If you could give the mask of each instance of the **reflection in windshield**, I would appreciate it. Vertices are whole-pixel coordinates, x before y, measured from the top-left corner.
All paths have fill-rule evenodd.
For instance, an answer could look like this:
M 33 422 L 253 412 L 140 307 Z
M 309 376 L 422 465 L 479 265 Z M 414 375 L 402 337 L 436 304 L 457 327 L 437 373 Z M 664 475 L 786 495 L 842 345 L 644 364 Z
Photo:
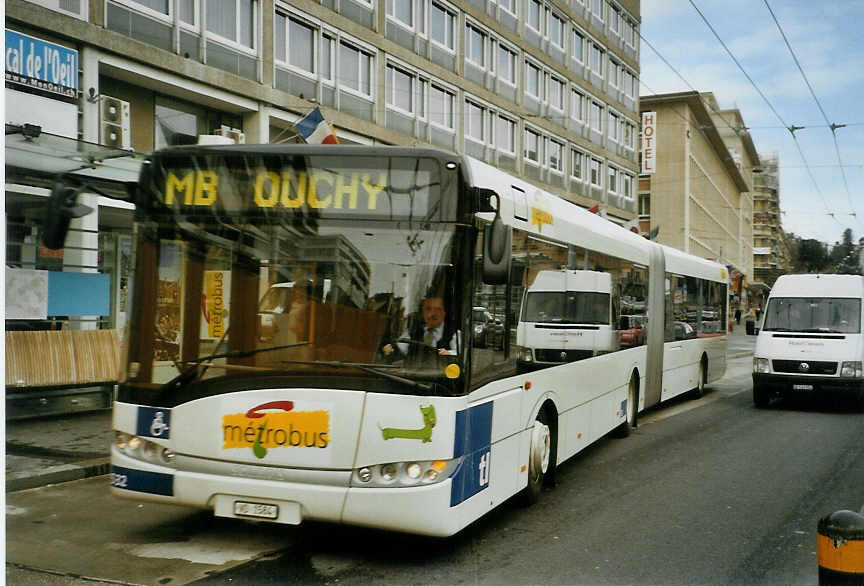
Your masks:
M 764 331 L 856 333 L 860 333 L 860 299 L 825 298 L 771 298 L 765 315 Z
M 237 226 L 234 230 L 248 236 L 238 245 L 213 232 L 194 227 L 172 231 L 171 238 L 154 238 L 152 232 L 142 228 L 138 247 L 156 256 L 152 279 L 156 293 L 150 312 L 142 303 L 132 322 L 132 330 L 145 331 L 149 320 L 153 338 L 152 355 L 146 360 L 146 341 L 130 347 L 130 376 L 138 382 L 164 384 L 191 370 L 204 379 L 246 369 L 311 370 L 334 364 L 379 365 L 397 381 L 400 374 L 442 374 L 440 364 L 396 359 L 382 355 L 382 347 L 401 338 L 420 314 L 421 302 L 432 293 L 452 304 L 454 299 L 453 249 L 455 232 L 452 225 L 428 224 L 419 230 L 417 224 L 369 222 L 364 226 L 320 222 L 314 234 L 303 234 L 283 226 Z M 333 370 L 351 376 L 377 373 L 365 367 Z M 140 283 L 147 283 L 148 275 L 140 274 Z M 459 312 L 448 312 L 453 321 Z
M 610 314 L 609 307 L 610 295 L 606 293 L 568 291 L 570 292 L 534 292 L 527 295 L 525 314 L 521 321 L 541 323 L 594 324 L 609 324 Z

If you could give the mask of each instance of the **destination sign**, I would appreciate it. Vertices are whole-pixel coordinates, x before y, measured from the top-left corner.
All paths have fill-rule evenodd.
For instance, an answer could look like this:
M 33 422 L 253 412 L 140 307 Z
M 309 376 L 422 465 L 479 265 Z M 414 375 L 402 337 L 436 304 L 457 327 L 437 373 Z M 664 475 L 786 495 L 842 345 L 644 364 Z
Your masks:
M 254 168 L 234 165 L 203 165 L 166 168 L 156 186 L 164 203 L 182 213 L 198 214 L 195 209 L 205 213 L 210 209 L 222 212 L 273 213 L 296 211 L 300 209 L 316 210 L 323 216 L 409 217 L 424 218 L 440 192 L 437 167 L 431 160 L 420 166 L 415 158 L 412 166 L 381 168 L 382 160 L 377 160 L 374 168 L 341 168 L 331 165 L 311 167 L 274 169 L 270 166 Z

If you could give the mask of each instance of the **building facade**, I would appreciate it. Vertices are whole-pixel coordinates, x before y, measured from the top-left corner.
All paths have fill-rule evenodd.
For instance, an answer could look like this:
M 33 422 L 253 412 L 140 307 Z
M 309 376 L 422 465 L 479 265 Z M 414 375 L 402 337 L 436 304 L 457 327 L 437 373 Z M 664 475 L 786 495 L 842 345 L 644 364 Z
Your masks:
M 749 304 L 748 280 L 753 276 L 753 171 L 759 164 L 758 156 L 738 110 L 719 111 L 713 95 L 694 92 L 641 96 L 640 103 L 644 121 L 646 113 L 652 125 L 648 168 L 643 167 L 638 186 L 638 206 L 640 230 L 643 234 L 655 233 L 658 242 L 698 256 L 718 261 L 729 267 L 733 307 Z M 642 157 L 647 157 L 643 146 Z
M 144 153 L 170 145 L 194 144 L 200 135 L 218 134 L 247 143 L 296 142 L 295 122 L 318 106 L 342 143 L 432 146 L 480 158 L 585 207 L 601 206 L 612 220 L 622 223 L 634 217 L 636 210 L 640 6 L 637 0 L 206 0 L 8 0 L 6 4 L 6 44 L 20 47 L 20 68 L 7 61 L 6 82 L 7 162 L 7 264 L 14 269 L 109 274 L 108 309 L 92 307 L 87 319 L 66 312 L 63 317 L 108 328 L 123 327 L 131 206 L 85 189 L 80 199 L 97 212 L 76 220 L 65 250 L 59 254 L 39 246 L 40 222 L 54 173 L 63 172 L 98 180 L 104 191 L 133 180 Z M 67 60 L 64 78 L 48 71 L 47 54 L 43 69 L 28 68 L 46 50 Z
M 791 260 L 790 251 L 782 225 L 780 206 L 779 158 L 776 153 L 760 156 L 761 173 L 754 175 L 754 283 L 761 291 L 760 298 L 766 298 L 777 277 L 791 270 Z

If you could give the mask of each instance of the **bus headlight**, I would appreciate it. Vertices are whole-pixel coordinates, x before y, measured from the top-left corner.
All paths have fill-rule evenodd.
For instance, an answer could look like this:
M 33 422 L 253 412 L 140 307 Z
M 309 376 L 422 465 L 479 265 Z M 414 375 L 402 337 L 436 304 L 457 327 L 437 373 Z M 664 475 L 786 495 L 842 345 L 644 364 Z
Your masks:
M 175 455 L 173 451 L 159 444 L 140 437 L 122 432 L 116 431 L 114 445 L 117 450 L 130 457 L 160 465 L 164 465 L 173 466 Z
M 416 461 L 389 463 L 362 467 L 353 471 L 351 482 L 351 487 L 409 487 L 427 485 L 437 483 L 447 479 L 455 472 L 462 460 L 462 456 L 451 460 Z
M 753 357 L 753 372 L 758 373 L 770 373 L 769 360 L 766 358 L 757 358 Z
M 518 347 L 518 359 L 524 362 L 533 362 L 533 355 L 531 349 L 527 347 Z
M 850 377 L 861 378 L 864 374 L 864 369 L 862 369 L 862 361 L 845 361 L 847 362 L 842 362 L 840 376 L 845 377 Z

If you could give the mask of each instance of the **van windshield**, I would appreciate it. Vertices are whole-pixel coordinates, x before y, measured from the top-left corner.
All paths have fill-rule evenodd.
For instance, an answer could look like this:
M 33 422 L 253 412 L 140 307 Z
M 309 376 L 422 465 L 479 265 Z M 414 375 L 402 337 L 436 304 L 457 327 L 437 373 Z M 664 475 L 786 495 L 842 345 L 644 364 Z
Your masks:
M 763 331 L 823 332 L 828 333 L 860 333 L 861 299 L 837 298 L 772 298 L 769 302 L 766 313 Z
M 608 325 L 610 321 L 610 295 L 606 293 L 568 291 L 566 292 L 532 292 L 527 294 L 524 316 L 521 321 L 543 323 L 590 324 Z

